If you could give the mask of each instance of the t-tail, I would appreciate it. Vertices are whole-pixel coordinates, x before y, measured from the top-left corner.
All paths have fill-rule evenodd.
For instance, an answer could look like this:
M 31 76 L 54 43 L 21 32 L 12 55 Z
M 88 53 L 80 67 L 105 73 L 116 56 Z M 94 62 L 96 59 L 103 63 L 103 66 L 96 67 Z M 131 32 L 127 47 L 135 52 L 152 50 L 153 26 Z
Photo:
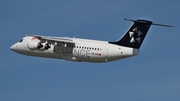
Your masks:
M 137 20 L 125 19 L 123 20 L 133 21 L 134 23 L 125 34 L 122 38 L 115 42 L 109 42 L 109 43 L 118 45 L 127 47 L 139 49 L 148 31 L 152 24 L 153 25 L 168 27 L 174 27 L 172 26 L 166 25 L 153 23 L 152 21 L 145 20 L 139 19 Z

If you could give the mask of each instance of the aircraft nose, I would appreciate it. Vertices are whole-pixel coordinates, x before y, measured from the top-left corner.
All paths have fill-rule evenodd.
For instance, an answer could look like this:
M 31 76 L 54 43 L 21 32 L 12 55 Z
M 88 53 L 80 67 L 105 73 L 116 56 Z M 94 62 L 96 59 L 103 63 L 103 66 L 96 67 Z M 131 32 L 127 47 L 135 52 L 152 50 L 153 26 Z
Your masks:
M 17 46 L 18 45 L 14 44 L 9 48 L 13 51 L 16 51 L 17 47 Z

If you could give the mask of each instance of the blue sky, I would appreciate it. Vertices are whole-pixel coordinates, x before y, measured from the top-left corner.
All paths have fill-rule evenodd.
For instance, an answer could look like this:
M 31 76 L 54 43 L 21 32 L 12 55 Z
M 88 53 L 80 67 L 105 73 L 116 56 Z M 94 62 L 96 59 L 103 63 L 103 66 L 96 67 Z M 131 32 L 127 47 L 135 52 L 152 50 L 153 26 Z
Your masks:
M 64 101 L 180 101 L 180 49 L 179 45 L 180 41 L 179 26 L 179 19 L 180 17 L 179 8 L 180 1 L 178 0 L 165 1 L 161 0 L 158 1 L 146 0 L 73 0 L 37 0 L 0 0 L 0 28 L 1 38 L 0 43 L 1 49 L 0 56 L 0 101 L 55 101 L 59 100 Z M 112 41 L 119 39 L 126 31 L 132 23 L 122 20 L 126 18 L 136 19 L 141 18 L 151 20 L 157 23 L 169 24 L 175 26 L 174 28 L 169 28 L 153 26 L 150 29 L 146 38 L 142 44 L 140 54 L 137 56 L 112 62 L 98 64 L 90 63 L 80 63 L 61 60 L 40 58 L 34 57 L 29 57 L 12 52 L 9 48 L 10 46 L 21 39 L 26 34 L 33 34 L 55 36 L 61 36 L 85 38 Z

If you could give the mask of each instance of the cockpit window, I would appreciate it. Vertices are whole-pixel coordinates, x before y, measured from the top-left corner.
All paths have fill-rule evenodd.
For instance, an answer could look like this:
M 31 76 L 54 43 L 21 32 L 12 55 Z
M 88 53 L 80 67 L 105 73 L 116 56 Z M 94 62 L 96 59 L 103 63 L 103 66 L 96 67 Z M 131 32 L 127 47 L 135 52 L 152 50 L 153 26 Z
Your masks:
M 22 42 L 24 40 L 22 39 L 18 42 Z

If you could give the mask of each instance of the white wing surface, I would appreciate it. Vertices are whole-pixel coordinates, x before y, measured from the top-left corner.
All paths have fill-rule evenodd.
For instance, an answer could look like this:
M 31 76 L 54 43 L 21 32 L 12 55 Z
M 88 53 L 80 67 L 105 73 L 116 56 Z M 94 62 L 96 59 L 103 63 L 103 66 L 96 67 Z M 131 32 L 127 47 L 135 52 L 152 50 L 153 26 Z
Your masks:
M 45 40 L 49 42 L 51 42 L 64 43 L 75 44 L 75 43 L 72 38 L 66 37 L 56 37 L 48 36 L 34 35 L 24 35 L 26 36 L 30 36 L 35 37 L 40 40 Z

